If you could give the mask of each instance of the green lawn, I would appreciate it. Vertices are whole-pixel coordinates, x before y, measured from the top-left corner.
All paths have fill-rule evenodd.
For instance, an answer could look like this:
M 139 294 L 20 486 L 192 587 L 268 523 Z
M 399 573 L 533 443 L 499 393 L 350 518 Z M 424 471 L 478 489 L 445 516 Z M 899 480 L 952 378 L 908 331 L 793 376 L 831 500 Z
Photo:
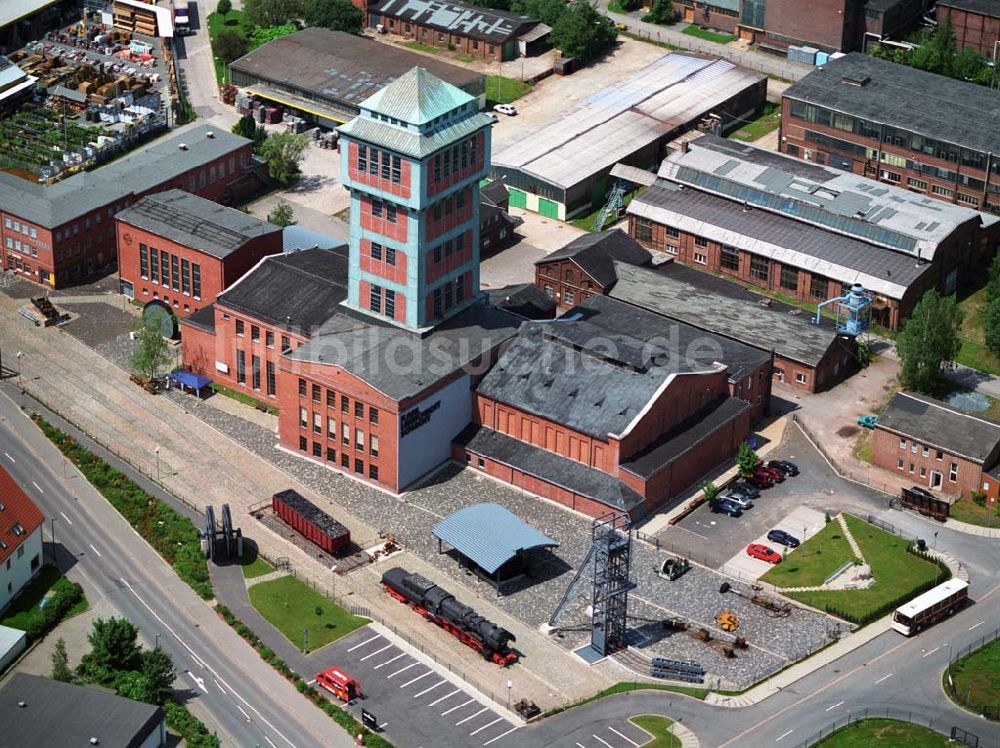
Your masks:
M 959 701 L 975 712 L 981 712 L 985 709 L 992 710 L 994 716 L 1000 707 L 1000 640 L 996 640 L 983 648 L 954 663 L 950 669 L 954 692 L 946 686 L 946 690 L 950 696 L 957 695 Z
M 213 382 L 210 386 L 215 393 L 228 397 L 249 406 L 263 411 L 273 415 L 278 415 L 278 408 L 256 398 L 239 391 L 217 384 Z
M 960 331 L 961 341 L 961 348 L 956 358 L 956 362 L 996 375 L 1000 375 L 1000 360 L 988 350 L 984 344 L 984 338 L 982 314 L 986 301 L 986 289 L 982 288 L 959 300 L 959 307 L 964 311 L 965 315 Z
M 655 715 L 641 715 L 631 717 L 629 721 L 654 736 L 642 746 L 649 748 L 681 748 L 682 743 L 669 729 L 674 722 L 666 717 Z
M 47 594 L 57 592 L 71 583 L 54 567 L 45 565 L 36 578 L 30 582 L 8 608 L 0 620 L 0 624 L 14 628 L 25 630 L 33 613 Z M 85 596 L 65 614 L 64 619 L 74 616 L 85 611 L 88 606 Z
M 760 580 L 782 588 L 820 585 L 842 565 L 853 559 L 853 553 L 838 521 L 832 521 L 798 548 L 788 553 L 782 563 L 775 566 L 764 575 Z
M 249 579 L 259 577 L 265 575 L 274 571 L 274 567 L 254 553 L 252 555 L 245 550 L 241 560 L 241 565 L 244 578 Z
M 715 32 L 698 27 L 697 25 L 691 24 L 684 29 L 682 33 L 720 44 L 726 44 L 735 40 L 736 36 L 719 32 Z
M 822 591 L 788 593 L 791 597 L 808 605 L 856 620 L 863 620 L 869 616 L 900 604 L 922 588 L 939 581 L 945 581 L 941 569 L 934 563 L 918 557 L 907 550 L 908 541 L 884 531 L 850 515 L 846 515 L 847 524 L 872 568 L 876 583 L 867 589 Z
M 867 719 L 853 724 L 814 744 L 814 748 L 870 748 L 874 746 L 881 748 L 942 748 L 951 744 L 946 736 L 921 726 L 890 719 Z
M 953 519 L 971 524 L 987 527 L 1000 527 L 1000 517 L 997 513 L 997 505 L 987 504 L 981 507 L 969 498 L 962 498 L 950 507 L 949 516 Z
M 623 7 L 620 3 L 615 0 L 611 0 L 608 4 L 608 11 L 624 15 L 627 15 L 630 11 Z
M 367 624 L 368 620 L 350 614 L 294 577 L 289 576 L 251 586 L 248 594 L 252 605 L 290 641 L 301 649 L 304 643 L 304 630 L 308 628 L 308 650 L 313 651 Z
M 757 118 L 749 122 L 745 122 L 739 129 L 732 132 L 728 137 L 737 140 L 745 142 L 754 142 L 780 126 L 780 116 L 781 106 L 777 103 L 766 102 Z
M 532 90 L 532 86 L 516 78 L 504 77 L 496 75 L 486 75 L 486 86 L 487 108 L 491 108 L 496 104 L 512 103 Z
M 475 62 L 477 58 L 470 54 L 466 53 L 456 53 L 453 57 L 456 61 L 465 62 Z
M 243 10 L 234 9 L 224 16 L 216 12 L 210 13 L 207 18 L 210 38 L 210 43 L 214 46 L 215 40 L 219 33 L 226 29 L 238 32 L 249 40 L 251 30 L 244 20 Z M 229 73 L 227 64 L 213 55 L 213 60 L 215 67 L 217 80 L 220 84 L 229 82 Z
M 585 216 L 570 221 L 572 225 L 585 231 L 594 231 L 594 222 L 603 208 L 603 203 Z M 623 207 L 627 207 L 629 204 L 644 188 L 643 187 L 623 195 Z M 602 230 L 608 230 L 615 221 L 614 215 L 605 224 Z
M 438 54 L 445 50 L 441 48 L 424 44 L 414 41 L 406 41 L 401 44 L 414 50 L 434 54 Z

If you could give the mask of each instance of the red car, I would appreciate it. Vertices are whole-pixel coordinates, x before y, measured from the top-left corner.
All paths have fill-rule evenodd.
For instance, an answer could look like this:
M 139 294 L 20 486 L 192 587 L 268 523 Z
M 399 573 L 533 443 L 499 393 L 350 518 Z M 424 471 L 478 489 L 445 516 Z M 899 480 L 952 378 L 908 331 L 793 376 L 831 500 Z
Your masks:
M 747 552 L 748 556 L 764 561 L 771 564 L 779 564 L 782 560 L 781 555 L 766 545 L 760 544 L 750 544 L 747 548 Z
M 774 485 L 774 478 L 770 470 L 765 468 L 757 468 L 754 474 L 747 479 L 748 482 L 759 488 L 768 488 Z
M 779 483 L 784 481 L 786 477 L 785 473 L 781 470 L 775 467 L 762 466 L 758 466 L 757 470 L 766 472 L 770 475 L 773 482 Z

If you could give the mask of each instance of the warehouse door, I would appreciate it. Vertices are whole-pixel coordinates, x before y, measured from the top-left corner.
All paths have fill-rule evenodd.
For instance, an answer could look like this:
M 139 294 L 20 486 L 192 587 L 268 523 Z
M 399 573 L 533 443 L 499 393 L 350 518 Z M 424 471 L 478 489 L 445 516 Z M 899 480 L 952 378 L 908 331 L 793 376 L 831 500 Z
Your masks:
M 527 207 L 526 193 L 520 190 L 512 188 L 508 188 L 509 204 L 512 207 L 522 208 L 523 209 Z
M 542 198 L 539 198 L 539 207 L 538 212 L 543 216 L 555 219 L 558 219 L 558 204 L 554 201 Z

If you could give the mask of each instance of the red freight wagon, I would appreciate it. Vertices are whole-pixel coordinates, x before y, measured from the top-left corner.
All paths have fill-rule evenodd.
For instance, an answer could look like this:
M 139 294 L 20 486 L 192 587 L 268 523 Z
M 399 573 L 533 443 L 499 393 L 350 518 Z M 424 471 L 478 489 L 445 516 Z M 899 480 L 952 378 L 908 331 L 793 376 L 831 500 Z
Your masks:
M 350 532 L 346 527 L 316 506 L 292 488 L 273 495 L 272 505 L 274 512 L 301 535 L 331 554 L 335 554 L 346 549 L 350 542 Z

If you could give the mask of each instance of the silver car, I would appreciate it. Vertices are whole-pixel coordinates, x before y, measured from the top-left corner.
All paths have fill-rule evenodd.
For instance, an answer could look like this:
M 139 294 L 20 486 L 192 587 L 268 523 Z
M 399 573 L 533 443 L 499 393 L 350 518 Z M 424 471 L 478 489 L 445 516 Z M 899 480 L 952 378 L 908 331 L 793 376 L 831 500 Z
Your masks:
M 753 501 L 745 496 L 739 493 L 731 491 L 726 491 L 721 494 L 719 498 L 724 500 L 728 500 L 739 506 L 740 508 L 745 510 L 753 507 Z

